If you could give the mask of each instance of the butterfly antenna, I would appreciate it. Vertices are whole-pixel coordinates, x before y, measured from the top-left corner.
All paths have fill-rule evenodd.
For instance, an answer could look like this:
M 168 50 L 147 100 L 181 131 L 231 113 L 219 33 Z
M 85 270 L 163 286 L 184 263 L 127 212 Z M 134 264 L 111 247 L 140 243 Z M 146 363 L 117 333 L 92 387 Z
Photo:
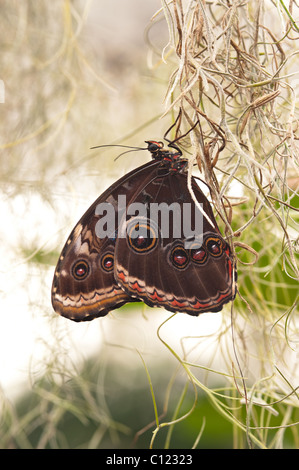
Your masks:
M 117 147 L 126 148 L 134 150 L 147 150 L 147 148 L 138 147 L 122 145 L 118 144 L 103 144 L 105 145 L 94 146 L 89 149 L 92 149 L 108 147 Z
M 147 148 L 135 147 L 137 148 L 132 147 L 131 149 L 123 152 L 116 157 L 114 158 L 114 162 L 115 161 L 119 158 L 125 154 L 136 151 L 141 150 L 148 150 Z
M 113 147 L 128 148 L 129 150 L 123 152 L 117 156 L 114 160 L 115 161 L 120 157 L 125 154 L 131 152 L 141 150 L 147 150 L 147 147 L 144 148 L 140 147 L 129 146 L 117 144 L 106 144 L 102 145 L 96 146 L 89 148 L 92 149 L 109 147 Z

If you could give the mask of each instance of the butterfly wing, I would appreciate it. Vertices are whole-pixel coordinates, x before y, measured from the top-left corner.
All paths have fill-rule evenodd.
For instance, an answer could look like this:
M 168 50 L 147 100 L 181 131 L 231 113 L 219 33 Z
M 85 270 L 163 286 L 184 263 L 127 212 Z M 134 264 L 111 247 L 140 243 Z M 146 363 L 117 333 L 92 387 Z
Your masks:
M 149 162 L 124 176 L 104 192 L 91 206 L 80 220 L 71 233 L 60 255 L 55 271 L 52 287 L 52 304 L 55 311 L 61 315 L 75 321 L 82 321 L 91 320 L 97 317 L 106 315 L 110 311 L 119 307 L 128 302 L 137 301 L 138 299 L 132 298 L 119 286 L 114 277 L 114 252 L 117 235 L 119 200 L 118 196 L 122 195 L 128 202 L 140 191 L 144 181 L 151 175 L 151 166 L 157 166 L 157 162 Z M 105 234 L 100 234 L 99 224 L 105 215 L 105 207 L 111 210 L 112 224 L 109 232 L 108 228 Z M 124 209 L 127 202 L 123 201 Z M 104 223 L 100 225 L 103 229 Z
M 128 295 L 135 296 L 151 306 L 163 306 L 167 309 L 174 312 L 181 311 L 195 316 L 206 311 L 220 311 L 225 303 L 234 298 L 233 261 L 229 247 L 222 237 L 216 223 L 210 204 L 193 179 L 192 182 L 193 190 L 207 217 L 202 217 L 202 225 L 193 241 L 185 237 L 183 210 L 189 206 L 191 210 L 191 224 L 190 229 L 195 228 L 195 215 L 198 211 L 187 187 L 187 178 L 185 174 L 172 172 L 151 181 L 134 200 L 142 202 L 146 197 L 149 202 L 158 204 L 165 203 L 169 206 L 175 201 L 180 208 L 181 217 L 179 221 L 172 216 L 169 233 L 165 233 L 165 226 L 161 217 L 157 221 L 156 212 L 154 219 L 150 210 L 146 217 L 133 216 L 122 223 L 126 225 L 127 233 L 126 238 L 118 238 L 116 242 L 115 255 L 116 260 L 114 270 L 116 279 Z M 179 227 L 181 236 L 177 236 Z

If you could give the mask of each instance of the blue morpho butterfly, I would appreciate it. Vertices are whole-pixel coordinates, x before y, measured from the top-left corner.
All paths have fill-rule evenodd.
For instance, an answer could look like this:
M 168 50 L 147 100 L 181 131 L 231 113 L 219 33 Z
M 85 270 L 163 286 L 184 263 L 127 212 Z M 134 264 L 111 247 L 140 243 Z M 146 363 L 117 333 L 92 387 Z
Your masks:
M 52 289 L 52 304 L 56 313 L 75 321 L 85 321 L 100 317 L 128 302 L 142 301 L 151 306 L 163 307 L 172 312 L 183 312 L 195 316 L 207 311 L 216 312 L 235 297 L 235 267 L 230 247 L 221 235 L 208 200 L 192 177 L 191 181 L 193 193 L 201 207 L 202 224 L 198 233 L 190 239 L 190 235 L 196 224 L 197 207 L 187 185 L 187 160 L 182 157 L 182 152 L 172 141 L 168 144 L 176 151 L 166 150 L 161 142 L 146 141 L 153 160 L 128 173 L 113 184 L 95 201 L 79 221 L 71 233 L 61 253 L 55 272 Z M 151 220 L 151 207 L 177 208 L 182 213 L 184 208 L 189 207 L 190 234 L 185 235 L 184 216 L 177 220 L 174 210 L 169 210 L 168 229 L 166 235 L 161 213 L 155 221 Z M 110 232 L 99 234 L 104 227 L 105 211 L 100 211 L 104 206 L 113 210 Z M 143 206 L 146 210 L 141 216 L 131 211 L 120 214 L 119 199 L 126 203 L 125 209 Z

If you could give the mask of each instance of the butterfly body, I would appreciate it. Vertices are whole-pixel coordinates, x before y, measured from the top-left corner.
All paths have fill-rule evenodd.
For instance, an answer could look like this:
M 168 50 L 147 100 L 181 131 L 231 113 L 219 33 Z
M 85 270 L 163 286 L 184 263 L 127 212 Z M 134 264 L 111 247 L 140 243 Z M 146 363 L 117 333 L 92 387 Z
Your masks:
M 56 312 L 75 321 L 83 321 L 106 315 L 110 311 L 128 302 L 142 301 L 151 306 L 161 306 L 171 311 L 188 313 L 195 316 L 206 311 L 218 311 L 235 296 L 234 279 L 234 264 L 229 247 L 221 235 L 209 203 L 193 177 L 191 183 L 195 198 L 202 206 L 204 217 L 195 204 L 187 184 L 187 160 L 183 159 L 180 152 L 165 150 L 161 142 L 147 141 L 153 160 L 132 171 L 118 180 L 93 203 L 74 228 L 63 249 L 55 271 L 52 289 L 52 304 Z M 200 218 L 202 222 L 200 230 L 195 229 Z M 183 217 L 185 208 L 188 213 Z M 111 211 L 109 220 L 106 215 Z M 103 228 L 108 229 L 102 234 Z

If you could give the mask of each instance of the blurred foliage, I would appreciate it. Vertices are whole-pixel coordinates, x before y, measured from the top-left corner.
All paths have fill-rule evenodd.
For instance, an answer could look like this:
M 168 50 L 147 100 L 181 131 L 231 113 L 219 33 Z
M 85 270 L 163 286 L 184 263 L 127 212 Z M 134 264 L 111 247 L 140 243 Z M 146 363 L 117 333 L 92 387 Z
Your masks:
M 14 434 L 1 438 L 1 446 L 12 448 L 56 448 L 87 448 L 92 447 L 108 449 L 113 448 L 147 448 L 154 428 L 154 416 L 152 402 L 144 372 L 140 369 L 134 372 L 118 368 L 117 364 L 111 363 L 105 382 L 105 386 L 100 397 L 97 382 L 96 358 L 86 363 L 80 375 L 80 380 L 74 378 L 66 385 L 54 387 L 44 379 L 35 385 L 36 390 L 27 394 L 17 405 L 15 418 L 22 424 Z M 191 448 L 204 419 L 206 423 L 200 447 L 211 447 L 232 448 L 232 426 L 219 416 L 203 395 L 198 405 L 190 417 L 174 427 L 169 448 Z M 167 386 L 163 365 L 155 370 L 154 387 L 157 391 L 158 408 L 162 411 L 164 398 L 161 393 Z M 172 392 L 173 397 L 165 418 L 173 416 L 179 392 L 185 386 L 182 382 L 177 384 Z M 167 428 L 158 433 L 154 448 L 164 448 Z M 183 408 L 188 409 L 192 406 L 192 394 L 187 394 Z M 127 386 L 123 384 L 119 388 L 119 377 L 120 373 L 128 377 Z M 86 394 L 82 388 L 83 382 L 88 389 L 90 396 L 87 401 Z M 149 429 L 137 434 L 145 427 L 152 423 Z M 41 406 L 41 395 L 44 399 L 43 412 Z M 54 394 L 58 399 L 58 408 L 54 400 Z M 29 409 L 31 416 L 28 420 Z
M 258 260 L 253 264 L 251 264 L 255 259 L 254 255 L 248 251 L 240 250 L 237 246 L 236 251 L 240 262 L 238 266 L 238 289 L 242 297 L 246 298 L 252 309 L 258 312 L 261 305 L 265 308 L 273 309 L 273 315 L 278 315 L 294 303 L 298 295 L 298 280 L 290 277 L 284 268 L 282 255 L 283 249 L 282 241 L 277 235 L 273 229 L 273 218 L 265 218 L 264 214 L 260 214 L 252 223 L 250 229 L 250 246 L 258 255 Z M 240 216 L 237 223 L 233 221 L 233 228 L 237 229 L 240 224 L 240 219 L 245 221 L 252 212 L 253 208 L 251 204 L 245 203 L 240 206 Z M 240 307 L 240 300 L 236 299 L 236 306 L 238 311 Z M 295 204 L 295 196 L 292 203 Z M 265 309 L 262 314 L 266 315 Z M 242 263 L 250 264 L 247 266 Z M 297 218 L 299 224 L 299 215 Z
M 73 448 L 124 449 L 143 449 L 148 447 L 154 427 L 154 412 L 144 369 L 126 369 L 111 361 L 104 383 L 104 388 L 99 383 L 99 365 L 96 357 L 86 362 L 79 377 L 73 377 L 66 384 L 54 385 L 45 377 L 36 383 L 33 390 L 25 395 L 18 403 L 12 417 L 7 409 L 4 414 L 5 418 L 2 427 L 1 448 Z M 234 436 L 232 424 L 222 417 L 204 394 L 200 393 L 194 410 L 186 419 L 172 427 L 168 426 L 160 430 L 155 441 L 154 448 L 171 448 L 175 449 L 192 448 L 201 428 L 201 435 L 196 448 L 202 449 L 207 448 L 216 449 L 233 448 L 234 439 L 238 439 L 238 448 L 247 447 L 246 435 Z M 170 402 L 166 413 L 162 414 L 166 402 L 163 393 L 168 387 L 165 371 L 168 367 L 167 362 L 156 369 L 152 384 L 157 392 L 157 404 L 163 420 L 171 420 L 185 384 L 182 380 L 178 380 L 172 385 Z M 255 411 L 255 420 L 265 422 L 274 429 L 261 429 L 259 432 L 265 444 L 270 447 L 277 431 L 274 426 L 280 426 L 281 418 L 287 411 L 287 407 L 279 404 L 273 408 L 271 415 L 266 409 L 261 408 Z M 290 428 L 285 431 L 283 438 L 284 448 L 292 448 L 298 445 L 299 436 L 295 429 Z M 194 397 L 190 387 L 185 395 L 180 411 L 182 415 L 192 408 Z M 245 405 L 234 409 L 240 419 L 246 419 Z M 289 418 L 296 422 L 299 418 L 299 410 L 294 408 Z M 119 386 L 120 373 L 128 379 Z M 227 401 L 228 406 L 230 401 L 228 396 Z

